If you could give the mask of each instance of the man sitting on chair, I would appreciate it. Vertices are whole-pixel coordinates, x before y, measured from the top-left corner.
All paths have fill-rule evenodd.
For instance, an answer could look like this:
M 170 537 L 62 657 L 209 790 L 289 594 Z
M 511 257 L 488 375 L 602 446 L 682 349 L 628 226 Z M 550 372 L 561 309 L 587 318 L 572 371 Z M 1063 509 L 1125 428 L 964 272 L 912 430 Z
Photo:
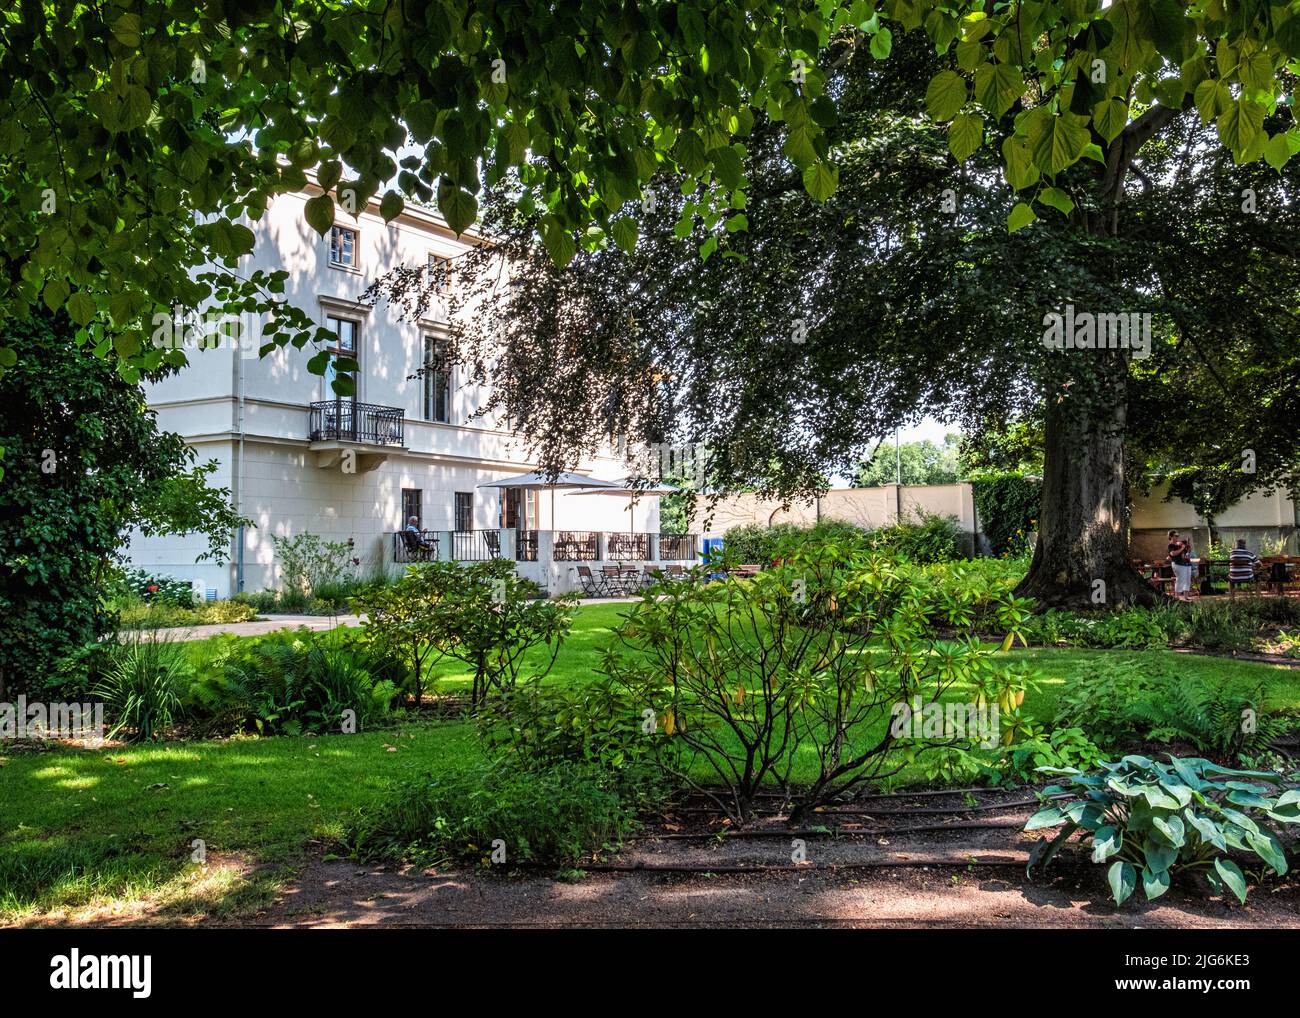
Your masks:
M 422 557 L 426 556 L 431 549 L 431 545 L 425 540 L 419 525 L 419 518 L 413 515 L 409 517 L 405 532 L 405 542 L 409 551 L 416 553 Z
M 1255 582 L 1255 571 L 1260 559 L 1246 548 L 1246 543 L 1244 539 L 1237 539 L 1235 548 L 1230 552 L 1228 577 L 1230 597 L 1234 596 L 1236 587 L 1241 584 Z

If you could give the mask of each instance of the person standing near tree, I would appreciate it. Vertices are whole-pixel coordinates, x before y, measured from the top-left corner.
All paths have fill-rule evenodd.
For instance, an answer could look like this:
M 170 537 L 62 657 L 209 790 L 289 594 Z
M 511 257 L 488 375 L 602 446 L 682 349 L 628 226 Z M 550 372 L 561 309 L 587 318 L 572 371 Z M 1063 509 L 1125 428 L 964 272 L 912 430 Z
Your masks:
M 1191 560 L 1191 547 L 1189 541 L 1181 537 L 1176 530 L 1169 530 L 1168 535 L 1168 558 L 1175 575 L 1174 595 L 1177 599 L 1185 601 L 1190 600 L 1193 566 Z

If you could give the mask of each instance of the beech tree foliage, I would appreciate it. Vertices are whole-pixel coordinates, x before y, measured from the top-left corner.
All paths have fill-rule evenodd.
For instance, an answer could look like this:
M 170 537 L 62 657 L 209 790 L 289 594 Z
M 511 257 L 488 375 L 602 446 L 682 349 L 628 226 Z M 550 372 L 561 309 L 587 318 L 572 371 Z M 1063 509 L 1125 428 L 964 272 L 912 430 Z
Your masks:
M 727 5 L 697 0 L 651 6 L 601 0 L 564 4 L 294 0 L 139 0 L 93 4 L 23 0 L 0 16 L 0 280 L 0 323 L 26 317 L 37 304 L 66 311 L 104 354 L 116 354 L 127 378 L 182 354 L 153 348 L 148 329 L 154 313 L 212 304 L 270 315 L 263 346 L 320 339 L 305 314 L 280 300 L 281 275 L 239 273 L 238 260 L 253 249 L 252 226 L 275 194 L 318 184 L 324 190 L 305 207 L 308 224 L 321 233 L 377 196 L 385 219 L 397 217 L 408 198 L 435 204 L 457 233 L 474 224 L 485 160 L 499 173 L 513 168 L 548 251 L 560 263 L 609 234 L 627 238 L 616 214 L 663 167 L 708 185 L 703 202 L 724 207 L 731 203 L 755 101 L 792 123 L 790 151 L 819 191 L 834 183 L 819 125 L 829 115 L 815 55 L 848 15 L 831 0 Z M 0 366 L 11 364 L 18 351 L 1 342 Z
M 1089 562 L 1086 552 L 1095 503 L 1039 534 L 1123 596 L 1129 567 L 1124 535 L 1128 489 L 1162 473 L 1209 513 L 1256 487 L 1297 484 L 1300 441 L 1295 426 L 1300 357 L 1294 341 L 1300 308 L 1300 164 L 1237 163 L 1194 113 L 1170 121 L 1129 167 L 1138 183 L 1113 218 L 1119 235 L 1099 235 L 1073 218 L 1055 213 L 1011 234 L 1004 223 L 1010 193 L 995 143 L 957 162 L 945 132 L 923 113 L 923 87 L 943 60 L 919 31 L 895 39 L 891 61 L 881 64 L 862 46 L 828 55 L 839 119 L 827 132 L 840 167 L 839 190 L 823 204 L 812 200 L 782 149 L 786 126 L 757 118 L 745 166 L 747 228 L 736 232 L 697 217 L 689 231 L 679 230 L 680 187 L 668 176 L 651 185 L 654 200 L 633 210 L 640 240 L 631 255 L 604 249 L 581 253 L 562 271 L 542 252 L 508 192 L 489 191 L 486 207 L 497 245 L 473 251 L 458 271 L 467 285 L 455 356 L 483 381 L 497 381 L 487 406 L 512 420 L 544 462 L 561 466 L 615 436 L 707 448 L 711 485 L 809 495 L 834 473 L 849 477 L 879 437 L 927 412 L 957 424 L 983 449 L 1008 422 L 1034 430 L 1023 455 L 988 459 L 1001 467 L 1041 457 L 1069 480 L 1092 458 L 1116 507 L 1104 520 L 1108 561 Z M 1044 346 L 1045 319 L 1074 309 L 1078 315 L 1137 315 L 1136 349 L 1060 350 Z M 1085 159 L 1059 176 L 1061 187 L 1087 197 L 1102 168 Z M 410 304 L 422 293 L 395 277 L 375 291 Z M 1076 577 L 1060 584 L 1061 597 L 1088 597 L 1093 586 Z M 1053 415 L 1067 422 L 1047 445 L 1040 422 Z M 1104 426 L 1089 417 L 1117 410 L 1125 417 Z M 1289 123 L 1290 111 L 1280 108 L 1265 125 Z M 1141 600 L 1147 588 L 1135 577 L 1128 598 Z M 1246 447 L 1254 451 L 1253 473 L 1241 470 Z

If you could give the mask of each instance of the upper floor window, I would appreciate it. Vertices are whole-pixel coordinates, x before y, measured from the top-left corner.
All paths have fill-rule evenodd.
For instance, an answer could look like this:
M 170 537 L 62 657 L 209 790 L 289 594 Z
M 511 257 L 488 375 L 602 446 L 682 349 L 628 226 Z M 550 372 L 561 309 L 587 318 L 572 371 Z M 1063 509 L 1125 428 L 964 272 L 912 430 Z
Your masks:
M 336 344 L 328 350 L 329 358 L 325 374 L 325 390 L 327 398 L 335 398 L 336 394 L 332 384 L 338 373 L 337 362 L 343 359 L 345 369 L 353 368 L 357 363 L 358 350 L 357 343 L 358 325 L 356 321 L 331 315 L 327 317 L 327 325 L 337 338 Z
M 449 342 L 427 335 L 424 340 L 423 391 L 423 415 L 426 420 L 442 423 L 450 423 L 451 370 Z
M 451 259 L 429 252 L 427 263 L 427 284 L 439 293 L 449 292 L 451 285 L 451 276 L 452 266 Z
M 352 268 L 358 267 L 358 232 L 354 229 L 335 225 L 331 228 L 330 239 L 330 265 Z

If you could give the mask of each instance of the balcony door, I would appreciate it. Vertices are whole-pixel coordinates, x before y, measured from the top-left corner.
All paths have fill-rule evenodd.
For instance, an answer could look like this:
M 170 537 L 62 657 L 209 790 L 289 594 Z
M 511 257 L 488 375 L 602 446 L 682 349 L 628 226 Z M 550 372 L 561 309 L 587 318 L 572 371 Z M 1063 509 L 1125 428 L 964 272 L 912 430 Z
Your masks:
M 512 528 L 519 530 L 538 530 L 538 490 L 510 486 L 504 490 L 502 527 L 507 529 Z
M 339 438 L 350 437 L 355 441 L 358 427 L 355 390 L 353 396 L 340 396 L 334 392 L 333 383 L 338 374 L 337 362 L 341 360 L 358 365 L 358 324 L 355 320 L 327 315 L 327 325 L 336 337 L 335 345 L 329 349 L 329 358 L 324 375 L 325 387 L 325 398 L 334 400 L 333 421 L 326 421 L 336 427 Z M 360 386 L 360 374 L 358 369 L 354 375 L 357 390 Z

